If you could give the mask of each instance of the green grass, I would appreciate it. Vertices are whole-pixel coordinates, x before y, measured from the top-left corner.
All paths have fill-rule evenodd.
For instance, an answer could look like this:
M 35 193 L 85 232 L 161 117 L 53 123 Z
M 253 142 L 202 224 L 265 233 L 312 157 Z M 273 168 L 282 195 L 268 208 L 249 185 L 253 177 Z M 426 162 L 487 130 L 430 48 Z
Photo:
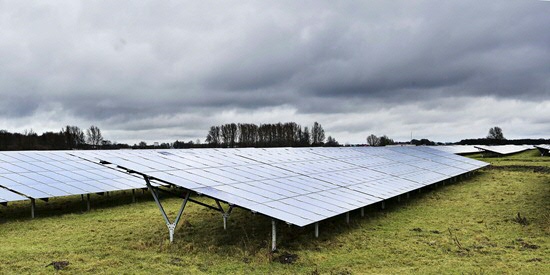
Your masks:
M 168 232 L 156 206 L 148 193 L 138 195 L 138 203 L 132 203 L 129 192 L 113 193 L 109 196 L 92 196 L 92 210 L 85 213 L 79 197 L 60 198 L 37 203 L 37 218 L 31 220 L 29 203 L 16 203 L 0 208 L 0 274 L 41 273 L 53 273 L 53 268 L 44 266 L 52 261 L 68 260 L 70 264 L 62 273 L 87 273 L 130 274 L 141 273 L 180 274 L 184 273 L 301 274 L 388 274 L 403 273 L 438 274 L 442 273 L 459 274 L 550 274 L 550 174 L 526 169 L 506 168 L 512 165 L 549 166 L 549 158 L 541 159 L 538 155 L 530 151 L 509 157 L 481 159 L 503 168 L 481 170 L 474 176 L 454 184 L 412 194 L 410 199 L 388 202 L 386 210 L 380 210 L 378 205 L 369 207 L 365 217 L 361 218 L 358 211 L 352 213 L 349 226 L 343 215 L 320 223 L 320 238 L 314 238 L 312 226 L 301 228 L 278 223 L 278 253 L 270 254 L 270 219 L 237 208 L 229 219 L 228 230 L 224 231 L 220 214 L 194 204 L 188 205 L 172 246 L 168 241 Z M 180 199 L 167 197 L 162 200 L 173 217 L 179 207 Z M 299 255 L 294 264 L 281 264 L 275 260 L 284 252 Z M 518 212 L 528 220 L 524 226 L 515 220 Z
M 493 166 L 512 166 L 516 165 L 523 166 L 535 166 L 550 167 L 550 157 L 541 157 L 539 151 L 535 149 L 529 150 L 519 153 L 500 157 L 493 157 L 485 158 L 480 154 L 475 154 L 469 156 L 482 161 L 490 162 Z

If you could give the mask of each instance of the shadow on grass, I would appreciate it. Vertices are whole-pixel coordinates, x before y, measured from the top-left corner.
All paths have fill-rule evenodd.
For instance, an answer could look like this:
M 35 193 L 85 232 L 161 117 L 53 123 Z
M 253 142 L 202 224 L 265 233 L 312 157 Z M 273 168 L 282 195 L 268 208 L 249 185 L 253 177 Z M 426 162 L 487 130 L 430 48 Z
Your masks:
M 87 204 L 85 195 L 83 201 L 80 195 L 51 198 L 46 202 L 42 200 L 36 200 L 35 219 L 58 216 L 68 214 L 83 214 L 87 212 Z M 91 210 L 106 209 L 124 205 L 133 204 L 133 199 L 132 192 L 129 190 L 125 191 L 108 192 L 102 195 L 98 194 L 90 194 L 90 204 Z M 11 202 L 6 206 L 0 206 L 0 222 L 16 220 L 31 220 L 31 203 L 29 199 L 28 201 Z M 152 196 L 148 190 L 136 189 L 135 194 L 136 203 L 139 203 L 152 201 Z

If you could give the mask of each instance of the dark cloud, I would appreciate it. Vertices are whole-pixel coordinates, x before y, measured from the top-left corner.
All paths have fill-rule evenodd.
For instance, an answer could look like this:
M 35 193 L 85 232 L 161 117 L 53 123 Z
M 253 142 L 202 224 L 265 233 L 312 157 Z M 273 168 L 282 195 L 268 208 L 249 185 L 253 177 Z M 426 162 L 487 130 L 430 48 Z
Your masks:
M 4 126 L 38 128 L 70 121 L 101 125 L 117 139 L 132 140 L 134 136 L 176 136 L 199 137 L 210 125 L 235 119 L 276 121 L 286 119 L 306 124 L 324 118 L 327 129 L 353 138 L 377 129 L 406 138 L 407 127 L 430 135 L 428 122 L 458 130 L 449 130 L 448 138 L 468 135 L 462 127 L 476 118 L 482 131 L 496 123 L 531 125 L 538 130 L 528 131 L 530 135 L 547 134 L 540 117 L 547 116 L 550 94 L 550 60 L 549 3 L 538 1 L 372 1 L 346 2 L 324 1 L 288 1 L 245 3 L 228 1 L 172 2 L 112 2 L 67 1 L 63 3 L 23 2 L 0 2 L 0 120 Z M 515 117 L 491 115 L 469 107 L 474 101 L 508 106 Z M 521 109 L 531 107 L 528 115 Z M 463 115 L 460 110 L 471 110 Z

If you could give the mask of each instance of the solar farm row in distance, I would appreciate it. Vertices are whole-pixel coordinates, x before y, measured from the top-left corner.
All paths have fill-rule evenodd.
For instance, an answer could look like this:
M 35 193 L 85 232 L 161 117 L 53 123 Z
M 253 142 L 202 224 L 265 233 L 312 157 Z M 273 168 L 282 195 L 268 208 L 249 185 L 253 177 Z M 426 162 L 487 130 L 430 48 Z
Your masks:
M 256 148 L 226 149 L 110 151 L 75 151 L 70 154 L 93 161 L 107 162 L 125 169 L 217 199 L 299 226 L 303 226 L 403 194 L 443 180 L 475 170 L 489 164 L 429 148 L 421 147 L 363 148 L 280 148 L 260 149 Z
M 75 157 L 63 151 L 18 151 L 16 152 L 0 152 L 0 190 L 4 190 L 0 195 L 6 202 L 22 200 L 29 198 L 36 199 L 41 199 L 64 196 L 106 192 L 146 187 L 142 179 L 115 170 L 110 168 Z M 2 194 L 6 192 L 21 194 L 10 197 Z
M 549 153 L 550 151 L 550 145 L 536 145 L 535 147 L 538 149 L 541 154 L 541 156 L 546 156 L 550 155 Z
M 478 149 L 473 145 L 446 145 L 444 146 L 430 146 L 430 148 L 432 148 L 436 149 L 450 153 L 457 154 L 468 154 L 477 153 L 481 151 Z
M 475 147 L 483 151 L 484 151 L 500 155 L 505 155 L 517 153 L 525 151 L 530 149 L 534 149 L 530 146 L 520 145 L 498 145 L 492 146 L 476 145 Z

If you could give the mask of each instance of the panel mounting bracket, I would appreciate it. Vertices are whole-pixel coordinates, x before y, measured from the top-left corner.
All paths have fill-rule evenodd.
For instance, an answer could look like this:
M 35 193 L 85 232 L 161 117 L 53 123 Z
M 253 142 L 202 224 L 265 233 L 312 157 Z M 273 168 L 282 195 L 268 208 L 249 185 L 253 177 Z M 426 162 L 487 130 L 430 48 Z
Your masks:
M 158 194 L 152 186 L 150 182 L 149 177 L 144 175 L 143 176 L 147 186 L 151 193 L 164 219 L 169 232 L 170 243 L 173 243 L 175 229 L 181 218 L 183 214 L 186 205 L 189 200 L 190 192 L 186 192 L 184 200 L 176 217 L 174 221 L 175 222 L 171 222 L 166 213 L 158 197 Z
M 219 200 L 215 199 L 217 200 L 215 200 L 220 212 L 222 213 L 224 229 L 225 231 L 227 228 L 227 220 L 229 217 L 234 207 L 234 205 L 233 204 L 229 204 L 229 207 L 227 211 L 224 210 L 219 201 Z

